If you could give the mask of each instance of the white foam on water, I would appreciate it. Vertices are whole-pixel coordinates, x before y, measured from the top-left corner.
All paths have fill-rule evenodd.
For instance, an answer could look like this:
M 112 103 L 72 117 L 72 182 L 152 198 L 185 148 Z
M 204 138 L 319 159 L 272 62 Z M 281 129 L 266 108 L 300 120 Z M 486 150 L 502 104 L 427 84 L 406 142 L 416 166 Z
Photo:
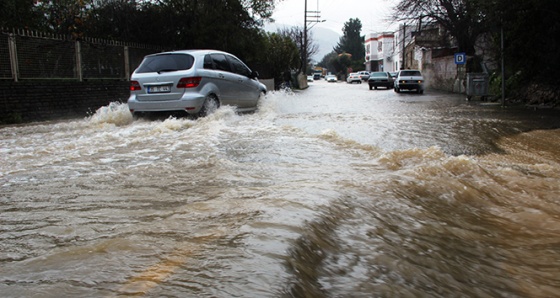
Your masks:
M 115 102 L 111 102 L 109 105 L 101 107 L 91 116 L 86 119 L 91 123 L 98 124 L 105 124 L 103 123 L 113 124 L 117 126 L 122 126 L 130 124 L 133 122 L 133 116 L 128 107 L 126 103 Z

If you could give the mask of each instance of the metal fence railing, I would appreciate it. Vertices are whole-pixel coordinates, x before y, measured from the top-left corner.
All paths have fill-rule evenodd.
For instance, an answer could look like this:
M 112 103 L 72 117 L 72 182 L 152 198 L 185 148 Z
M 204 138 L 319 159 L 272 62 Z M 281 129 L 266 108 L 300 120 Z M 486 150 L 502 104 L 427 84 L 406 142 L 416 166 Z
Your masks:
M 87 38 L 75 39 L 70 36 L 48 34 L 32 31 L 0 28 L 0 80 L 11 80 L 15 81 L 31 79 L 72 79 L 80 81 L 91 79 L 109 79 L 126 80 L 146 55 L 164 50 L 163 47 L 99 39 Z

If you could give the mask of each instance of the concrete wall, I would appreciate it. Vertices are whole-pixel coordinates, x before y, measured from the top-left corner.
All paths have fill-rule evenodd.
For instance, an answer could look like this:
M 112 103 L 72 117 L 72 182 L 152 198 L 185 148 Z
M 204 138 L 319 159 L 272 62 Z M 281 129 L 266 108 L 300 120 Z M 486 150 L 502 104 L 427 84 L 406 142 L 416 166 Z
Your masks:
M 431 63 L 427 63 L 423 65 L 423 72 L 429 88 L 432 88 L 457 93 L 466 93 L 466 78 L 465 67 L 456 65 L 454 61 L 454 56 L 443 56 L 445 57 L 433 58 L 431 59 Z
M 10 81 L 0 82 L 0 124 L 41 121 L 65 118 L 74 118 L 85 117 L 92 114 L 100 107 L 107 105 L 111 102 L 126 102 L 129 95 L 129 82 L 110 80 L 104 81 L 100 80 L 81 82 L 57 80 L 34 80 L 32 81 L 14 82 Z

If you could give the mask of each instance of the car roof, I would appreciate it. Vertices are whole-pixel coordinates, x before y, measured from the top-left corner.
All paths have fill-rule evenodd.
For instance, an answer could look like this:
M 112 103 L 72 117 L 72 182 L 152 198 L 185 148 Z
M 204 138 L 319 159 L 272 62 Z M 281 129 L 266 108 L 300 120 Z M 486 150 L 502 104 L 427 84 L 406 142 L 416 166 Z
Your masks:
M 155 53 L 147 56 L 163 55 L 168 54 L 189 54 L 198 56 L 213 53 L 219 53 L 232 55 L 228 53 L 223 51 L 210 49 L 190 49 L 188 50 L 182 50 L 170 51 Z
M 399 71 L 399 75 L 403 72 L 417 72 L 421 74 L 421 71 L 417 69 L 404 69 L 406 70 L 401 70 Z

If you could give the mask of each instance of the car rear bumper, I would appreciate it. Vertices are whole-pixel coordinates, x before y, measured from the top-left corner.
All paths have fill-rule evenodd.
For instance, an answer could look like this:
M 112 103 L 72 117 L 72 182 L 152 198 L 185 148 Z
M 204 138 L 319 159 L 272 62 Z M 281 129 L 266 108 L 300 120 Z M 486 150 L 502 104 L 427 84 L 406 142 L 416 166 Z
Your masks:
M 131 94 L 128 100 L 128 107 L 131 112 L 150 112 L 173 111 L 185 111 L 191 114 L 195 114 L 199 112 L 205 100 L 205 96 L 198 93 L 194 94 L 184 94 L 180 99 L 176 100 L 147 100 L 145 99 L 139 100 L 135 94 Z
M 386 81 L 385 82 L 377 81 L 368 81 L 369 86 L 376 87 L 381 87 L 379 86 L 388 87 L 392 87 L 394 83 Z
M 411 90 L 423 90 L 423 86 L 422 84 L 414 83 L 410 83 L 402 84 L 402 83 L 395 86 L 400 89 Z

